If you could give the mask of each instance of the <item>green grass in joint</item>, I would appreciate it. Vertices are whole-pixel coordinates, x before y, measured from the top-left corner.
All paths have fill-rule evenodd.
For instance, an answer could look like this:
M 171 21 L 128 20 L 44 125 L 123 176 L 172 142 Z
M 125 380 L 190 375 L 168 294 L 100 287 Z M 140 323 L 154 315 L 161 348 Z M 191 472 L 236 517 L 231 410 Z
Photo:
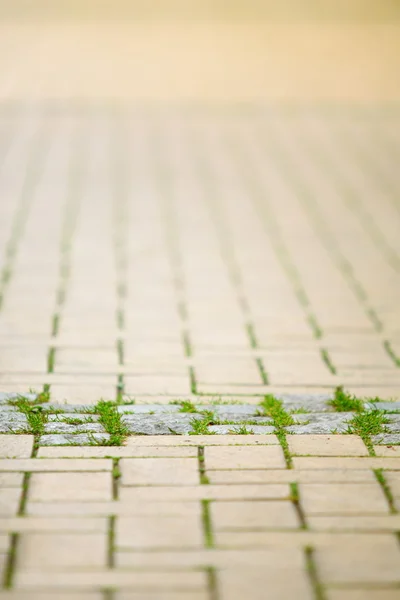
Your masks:
M 121 415 L 118 411 L 116 404 L 110 401 L 100 400 L 95 407 L 95 412 L 100 415 L 99 421 L 103 426 L 106 431 L 111 436 L 107 443 L 102 443 L 102 445 L 118 446 L 122 445 L 129 432 L 128 430 L 122 421 Z
M 395 500 L 389 485 L 387 482 L 382 469 L 375 469 L 374 472 L 376 478 L 381 487 L 384 494 L 388 503 L 391 514 L 396 514 L 398 512 L 395 505 Z
M 367 412 L 356 413 L 352 419 L 348 424 L 347 434 L 354 434 L 360 436 L 367 448 L 371 456 L 375 456 L 375 453 L 371 439 L 371 436 L 375 436 L 385 432 L 385 425 L 389 423 L 389 421 L 384 413 L 378 410 L 371 410 Z
M 340 386 L 335 389 L 334 398 L 327 403 L 337 412 L 349 412 L 353 411 L 357 412 L 361 412 L 365 410 L 364 402 L 353 395 L 348 393 L 343 390 L 343 387 Z

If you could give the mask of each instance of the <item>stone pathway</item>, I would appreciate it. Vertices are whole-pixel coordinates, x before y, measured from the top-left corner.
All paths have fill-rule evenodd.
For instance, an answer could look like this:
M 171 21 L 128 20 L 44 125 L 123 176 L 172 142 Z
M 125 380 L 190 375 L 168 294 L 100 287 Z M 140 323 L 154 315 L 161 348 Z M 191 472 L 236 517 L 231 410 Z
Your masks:
M 396 600 L 399 596 L 400 549 L 398 535 L 400 527 L 400 447 L 375 447 L 373 457 L 357 435 L 291 435 L 285 452 L 276 436 L 131 436 L 124 447 L 68 447 L 35 449 L 33 435 L 7 435 L 1 437 L 0 472 L 1 483 L 0 556 L 3 562 L 5 588 L 14 590 L 0 592 L 2 599 L 124 600 L 243 600 L 283 599 L 297 597 L 307 600 Z
M 400 596 L 400 184 L 398 169 L 400 154 L 400 13 L 396 1 L 231 0 L 139 2 L 88 0 L 0 1 L 0 577 L 0 600 L 398 600 Z

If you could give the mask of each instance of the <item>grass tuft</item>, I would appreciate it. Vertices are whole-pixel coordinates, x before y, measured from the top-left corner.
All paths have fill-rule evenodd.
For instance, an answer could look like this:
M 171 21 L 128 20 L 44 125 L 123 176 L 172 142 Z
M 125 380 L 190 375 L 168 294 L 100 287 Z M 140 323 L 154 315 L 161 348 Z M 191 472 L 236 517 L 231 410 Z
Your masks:
M 355 396 L 344 391 L 342 386 L 340 386 L 335 389 L 334 398 L 327 403 L 333 407 L 336 412 L 352 412 L 350 411 L 360 412 L 364 411 L 364 402 L 360 399 L 356 398 Z
M 102 445 L 121 446 L 129 433 L 127 428 L 122 421 L 121 415 L 118 411 L 116 404 L 110 401 L 99 400 L 95 407 L 95 412 L 100 415 L 99 421 L 103 426 L 106 432 L 110 434 L 110 438 L 108 442 L 102 444 Z

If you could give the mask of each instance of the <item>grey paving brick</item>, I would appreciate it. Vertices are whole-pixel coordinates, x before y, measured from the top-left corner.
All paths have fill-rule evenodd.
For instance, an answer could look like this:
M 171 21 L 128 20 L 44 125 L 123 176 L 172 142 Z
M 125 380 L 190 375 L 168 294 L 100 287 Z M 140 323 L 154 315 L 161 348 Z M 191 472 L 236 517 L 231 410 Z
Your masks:
M 289 411 L 303 408 L 308 412 L 332 412 L 332 409 L 328 403 L 332 398 L 332 394 L 282 394 L 276 393 L 275 397 L 282 401 L 284 408 Z
M 65 423 L 55 422 L 50 423 L 46 423 L 44 430 L 46 434 L 53 434 L 57 433 L 64 434 L 96 433 L 106 433 L 105 429 L 101 424 L 97 423 L 87 423 L 80 425 L 73 425 Z
M 385 402 L 369 403 L 365 403 L 365 409 L 368 410 L 380 410 L 390 412 L 394 412 L 399 411 L 400 413 L 400 402 L 392 401 L 394 402 Z
M 177 405 L 145 404 L 147 405 L 124 405 L 118 406 L 118 412 L 125 414 L 150 414 L 148 413 L 163 414 L 165 413 L 170 414 L 175 414 L 180 412 L 180 407 Z
M 170 435 L 175 432 L 179 434 L 189 434 L 192 430 L 190 423 L 192 419 L 197 419 L 202 418 L 197 414 L 183 413 L 175 416 L 164 414 L 166 415 L 122 415 L 122 421 L 127 427 L 130 433 L 148 435 Z
M 384 433 L 374 436 L 371 437 L 372 443 L 376 445 L 399 445 L 400 443 L 400 433 Z
M 95 444 L 96 445 L 100 445 L 108 441 L 110 438 L 110 434 L 98 434 L 100 433 L 86 434 L 45 434 L 39 438 L 39 446 L 45 446 L 82 445 L 82 446 Z
M 347 431 L 348 427 L 348 422 L 354 417 L 353 413 L 331 413 L 329 414 L 323 413 L 317 414 L 301 414 L 295 415 L 295 419 L 298 424 L 285 428 L 288 433 L 301 434 L 323 434 L 336 432 L 339 433 L 343 433 Z
M 23 413 L 19 412 L 0 411 L 0 433 L 20 433 L 29 429 L 29 425 L 26 417 Z

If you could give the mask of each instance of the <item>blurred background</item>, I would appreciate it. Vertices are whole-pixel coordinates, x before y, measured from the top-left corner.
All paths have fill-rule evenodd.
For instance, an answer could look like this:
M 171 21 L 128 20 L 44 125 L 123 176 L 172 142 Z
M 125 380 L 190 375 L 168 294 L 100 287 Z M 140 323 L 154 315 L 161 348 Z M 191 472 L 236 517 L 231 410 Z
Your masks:
M 58 100 L 62 99 L 152 102 L 250 103 L 268 101 L 302 102 L 325 100 L 362 103 L 399 101 L 400 97 L 400 2 L 394 0 L 206 0 L 0 0 L 0 100 Z

